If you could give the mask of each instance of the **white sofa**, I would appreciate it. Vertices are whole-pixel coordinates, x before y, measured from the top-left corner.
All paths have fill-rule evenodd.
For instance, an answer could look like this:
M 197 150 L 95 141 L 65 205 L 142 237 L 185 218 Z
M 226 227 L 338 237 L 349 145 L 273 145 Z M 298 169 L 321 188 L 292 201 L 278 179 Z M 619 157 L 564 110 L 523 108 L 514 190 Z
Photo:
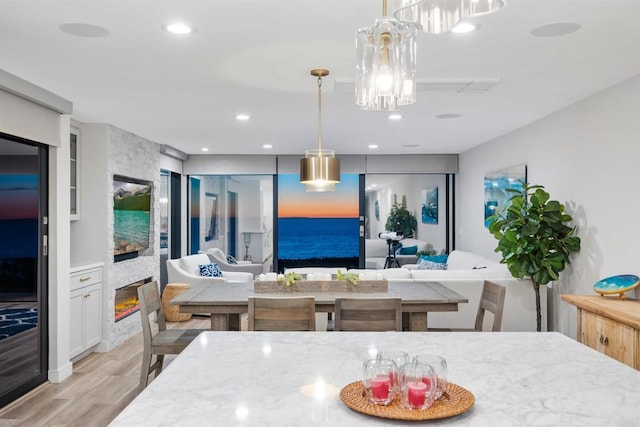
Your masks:
M 224 277 L 204 277 L 199 274 L 199 265 L 212 263 L 206 254 L 196 254 L 183 257 L 179 259 L 170 259 L 166 261 L 167 267 L 168 283 L 208 284 L 213 284 L 227 282 L 253 282 L 253 274 L 246 272 L 234 272 L 222 270 Z
M 384 269 L 386 258 L 389 253 L 389 248 L 385 239 L 365 239 L 365 252 L 366 260 L 365 265 L 367 269 Z M 417 251 L 425 251 L 433 249 L 429 243 L 411 238 L 400 240 L 402 247 L 406 248 L 414 246 L 417 246 Z M 396 258 L 401 266 L 405 264 L 414 264 L 417 260 L 417 255 L 401 255 L 397 254 Z
M 211 262 L 218 264 L 223 271 L 236 272 L 250 272 L 254 277 L 264 272 L 264 266 L 260 263 L 253 263 L 249 261 L 242 261 L 238 260 L 236 264 L 228 264 L 226 255 L 220 248 L 211 248 L 204 251 L 199 251 L 199 253 L 203 253 L 207 255 Z
M 530 280 L 521 280 L 513 278 L 506 266 L 495 260 L 488 259 L 469 252 L 455 250 L 447 257 L 447 270 L 418 270 L 416 264 L 407 264 L 400 268 L 382 269 L 349 269 L 348 273 L 364 274 L 366 279 L 376 279 L 380 277 L 388 280 L 418 282 L 439 282 L 468 299 L 469 303 L 459 305 L 459 312 L 433 312 L 428 314 L 428 326 L 434 328 L 473 328 L 484 281 L 488 280 L 507 287 L 501 331 L 536 331 L 535 294 Z M 547 286 L 540 286 L 541 298 L 542 330 L 547 331 Z M 494 315 L 486 313 L 483 330 L 490 330 Z M 307 268 L 304 272 L 314 272 L 314 268 Z

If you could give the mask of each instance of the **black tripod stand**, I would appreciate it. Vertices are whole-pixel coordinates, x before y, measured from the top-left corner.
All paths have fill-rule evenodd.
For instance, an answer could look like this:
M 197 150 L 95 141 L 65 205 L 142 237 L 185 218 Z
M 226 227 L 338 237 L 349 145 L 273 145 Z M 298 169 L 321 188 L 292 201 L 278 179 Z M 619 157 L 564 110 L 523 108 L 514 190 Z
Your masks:
M 385 262 L 384 269 L 391 268 L 400 268 L 400 264 L 396 257 L 396 251 L 400 243 L 400 242 L 396 240 L 392 240 L 388 239 L 387 241 L 388 249 L 388 255 Z

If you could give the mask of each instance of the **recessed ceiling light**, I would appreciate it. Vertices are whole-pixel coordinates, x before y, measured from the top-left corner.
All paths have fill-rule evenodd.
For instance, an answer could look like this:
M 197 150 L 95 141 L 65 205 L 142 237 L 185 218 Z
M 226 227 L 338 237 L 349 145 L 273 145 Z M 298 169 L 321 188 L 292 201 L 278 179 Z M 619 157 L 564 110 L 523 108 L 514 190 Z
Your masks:
M 173 23 L 165 25 L 164 29 L 169 32 L 173 34 L 181 34 L 179 35 L 189 34 L 193 32 L 194 30 L 192 27 L 186 24 L 182 23 Z
M 376 149 L 380 147 L 376 144 L 369 144 L 368 147 L 370 149 Z
M 377 184 L 371 184 L 372 189 L 373 188 L 377 187 Z
M 107 36 L 109 33 L 108 29 L 94 25 L 83 23 L 67 23 L 59 26 L 59 29 L 64 32 L 75 36 L 92 38 L 103 37 Z
M 436 118 L 443 119 L 452 119 L 461 117 L 461 115 L 456 113 L 446 113 L 444 114 L 440 114 L 435 116 Z
M 270 144 L 263 144 L 263 148 L 266 149 L 271 149 L 273 146 Z
M 204 152 L 208 152 L 209 150 L 209 148 L 205 147 L 201 148 L 201 151 Z
M 412 148 L 419 147 L 419 145 L 417 144 L 403 144 L 402 147 L 407 148 Z
M 459 22 L 451 31 L 454 33 L 460 34 L 469 33 L 477 30 L 481 27 L 480 26 L 472 23 L 466 22 Z
M 581 27 L 578 23 L 572 23 L 563 22 L 559 23 L 554 23 L 545 25 L 535 28 L 531 32 L 531 34 L 538 37 L 554 37 L 566 35 L 574 32 L 579 30 Z
M 237 120 L 242 121 L 246 121 L 250 119 L 250 116 L 246 114 L 237 114 L 236 117 Z
M 391 120 L 398 120 L 402 119 L 403 116 L 400 114 L 394 113 L 396 114 L 391 114 L 387 117 Z

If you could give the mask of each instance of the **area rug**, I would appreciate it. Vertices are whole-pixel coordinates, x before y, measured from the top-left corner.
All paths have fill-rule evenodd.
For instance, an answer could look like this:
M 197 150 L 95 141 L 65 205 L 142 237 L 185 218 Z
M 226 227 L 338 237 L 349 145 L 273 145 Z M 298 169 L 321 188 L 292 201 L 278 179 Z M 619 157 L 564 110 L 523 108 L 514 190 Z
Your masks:
M 37 310 L 36 308 L 4 308 L 0 310 L 0 340 L 4 339 L 37 326 L 38 319 Z

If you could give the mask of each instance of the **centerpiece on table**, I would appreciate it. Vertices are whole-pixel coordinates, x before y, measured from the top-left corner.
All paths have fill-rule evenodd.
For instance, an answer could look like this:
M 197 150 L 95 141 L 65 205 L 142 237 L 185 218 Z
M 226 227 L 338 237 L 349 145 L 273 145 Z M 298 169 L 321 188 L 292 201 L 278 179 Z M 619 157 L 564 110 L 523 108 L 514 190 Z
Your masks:
M 388 292 L 388 281 L 377 277 L 376 280 L 367 279 L 364 274 L 346 273 L 338 269 L 336 275 L 321 273 L 303 275 L 295 272 L 289 272 L 285 274 L 281 274 L 269 273 L 258 276 L 254 283 L 254 292 L 259 293 L 330 292 L 375 293 L 384 293 Z

